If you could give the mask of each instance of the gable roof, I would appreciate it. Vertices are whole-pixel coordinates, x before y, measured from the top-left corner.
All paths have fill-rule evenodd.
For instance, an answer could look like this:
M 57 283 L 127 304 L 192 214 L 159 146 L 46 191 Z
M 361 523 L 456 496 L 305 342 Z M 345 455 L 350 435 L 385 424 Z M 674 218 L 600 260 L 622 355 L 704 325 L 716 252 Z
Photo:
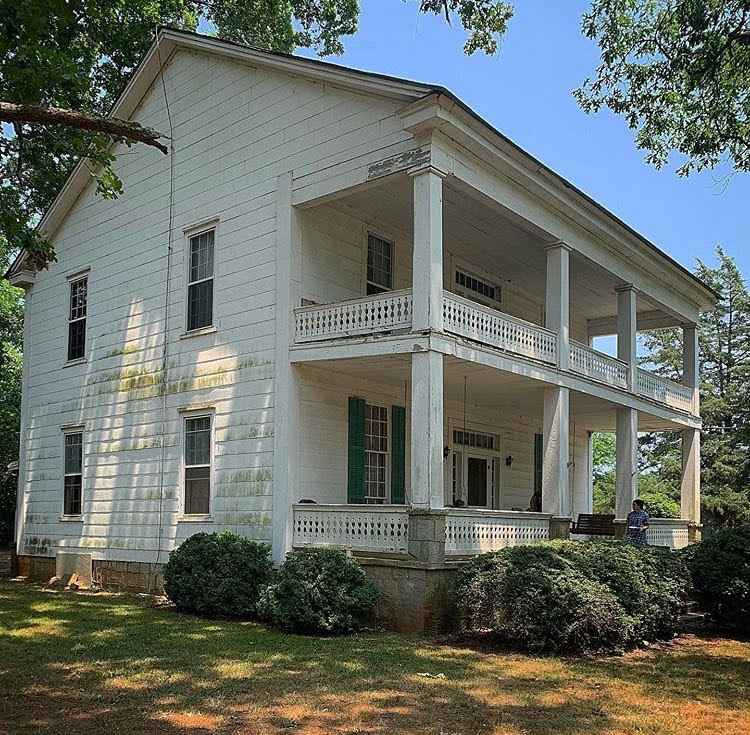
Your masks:
M 450 90 L 441 85 L 418 82 L 383 74 L 360 70 L 326 61 L 270 51 L 169 27 L 159 27 L 156 39 L 139 63 L 125 88 L 111 109 L 110 116 L 128 119 L 134 112 L 170 57 L 178 48 L 216 54 L 237 59 L 252 65 L 295 74 L 358 92 L 374 94 L 401 100 L 408 104 L 435 95 L 446 97 L 466 114 L 487 134 L 509 148 L 528 165 L 545 173 L 550 180 L 568 194 L 593 207 L 618 227 L 666 262 L 698 287 L 704 297 L 703 307 L 711 307 L 721 295 L 697 277 L 693 273 L 606 208 L 552 169 L 523 149 L 484 119 Z M 82 160 L 74 169 L 61 190 L 39 222 L 37 230 L 46 237 L 52 236 L 90 179 L 89 171 Z M 6 274 L 6 278 L 23 269 L 25 253 L 20 253 Z

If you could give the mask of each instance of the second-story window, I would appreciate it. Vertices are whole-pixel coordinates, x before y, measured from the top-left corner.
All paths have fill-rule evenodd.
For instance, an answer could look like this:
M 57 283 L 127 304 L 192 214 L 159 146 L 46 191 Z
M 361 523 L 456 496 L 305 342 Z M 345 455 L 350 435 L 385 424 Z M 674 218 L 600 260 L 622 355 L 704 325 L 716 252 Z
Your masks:
M 209 230 L 189 238 L 189 275 L 187 300 L 188 304 L 187 327 L 189 331 L 213 325 L 214 250 L 215 230 Z
M 70 281 L 69 288 L 68 339 L 67 360 L 70 361 L 79 359 L 85 356 L 87 302 L 87 276 Z
M 366 291 L 367 295 L 376 294 L 392 290 L 393 284 L 394 244 L 369 232 L 368 234 L 367 257 Z

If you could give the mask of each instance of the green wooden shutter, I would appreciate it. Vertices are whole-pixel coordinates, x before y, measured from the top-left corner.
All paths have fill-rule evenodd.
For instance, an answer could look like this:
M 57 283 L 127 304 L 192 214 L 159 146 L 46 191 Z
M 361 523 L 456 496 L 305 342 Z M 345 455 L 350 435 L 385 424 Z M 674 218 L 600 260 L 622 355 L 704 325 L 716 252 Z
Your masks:
M 543 454 L 543 434 L 535 434 L 534 439 L 534 493 L 542 493 Z
M 405 407 L 393 405 L 391 409 L 392 436 L 391 445 L 391 504 L 405 504 Z
M 352 504 L 363 503 L 365 491 L 365 434 L 366 412 L 366 400 L 355 397 L 349 397 L 348 409 L 349 413 L 348 424 L 348 473 L 347 502 Z

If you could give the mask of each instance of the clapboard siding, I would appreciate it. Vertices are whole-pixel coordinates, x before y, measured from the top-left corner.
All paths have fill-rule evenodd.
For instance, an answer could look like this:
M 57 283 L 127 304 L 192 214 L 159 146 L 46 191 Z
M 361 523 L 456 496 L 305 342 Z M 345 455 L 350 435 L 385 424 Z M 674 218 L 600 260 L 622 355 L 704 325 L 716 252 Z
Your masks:
M 30 338 L 27 351 L 28 385 L 21 551 L 44 548 L 50 554 L 61 548 L 92 550 L 98 558 L 164 561 L 169 550 L 195 531 L 227 528 L 261 540 L 270 540 L 272 519 L 275 351 L 278 314 L 276 306 L 276 220 L 278 176 L 292 170 L 315 181 L 327 181 L 335 172 L 330 167 L 355 167 L 372 152 L 407 146 L 410 138 L 394 113 L 401 103 L 357 94 L 272 71 L 255 69 L 217 57 L 180 51 L 171 58 L 164 75 L 174 138 L 174 179 L 170 182 L 170 158 L 143 146 L 115 149 L 120 155 L 115 165 L 126 193 L 114 202 L 101 199 L 89 185 L 52 238 L 59 260 L 37 276 L 27 314 Z M 183 407 L 212 405 L 215 439 L 212 523 L 180 522 Z M 186 240 L 183 229 L 216 219 L 215 332 L 185 338 Z M 85 423 L 83 522 L 61 521 L 63 460 L 62 425 Z M 90 267 L 86 363 L 65 367 L 68 293 L 66 276 Z M 157 80 L 133 117 L 158 130 L 169 130 L 161 80 Z M 173 203 L 171 275 L 167 284 L 167 251 L 170 197 Z M 168 299 L 166 376 L 163 372 L 166 295 Z M 160 381 L 166 380 L 166 398 L 160 396 Z

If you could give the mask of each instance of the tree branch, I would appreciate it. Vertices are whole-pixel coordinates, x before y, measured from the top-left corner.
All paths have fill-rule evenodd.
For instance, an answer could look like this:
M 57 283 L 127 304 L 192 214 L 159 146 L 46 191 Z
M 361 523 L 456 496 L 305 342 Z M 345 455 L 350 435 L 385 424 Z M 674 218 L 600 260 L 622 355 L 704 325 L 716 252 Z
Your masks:
M 169 149 L 159 141 L 164 135 L 154 130 L 146 128 L 135 122 L 114 118 L 106 118 L 61 108 L 47 107 L 40 107 L 32 105 L 24 105 L 0 101 L 0 121 L 11 123 L 42 124 L 59 124 L 75 128 L 108 134 L 143 143 L 156 148 L 167 155 Z

